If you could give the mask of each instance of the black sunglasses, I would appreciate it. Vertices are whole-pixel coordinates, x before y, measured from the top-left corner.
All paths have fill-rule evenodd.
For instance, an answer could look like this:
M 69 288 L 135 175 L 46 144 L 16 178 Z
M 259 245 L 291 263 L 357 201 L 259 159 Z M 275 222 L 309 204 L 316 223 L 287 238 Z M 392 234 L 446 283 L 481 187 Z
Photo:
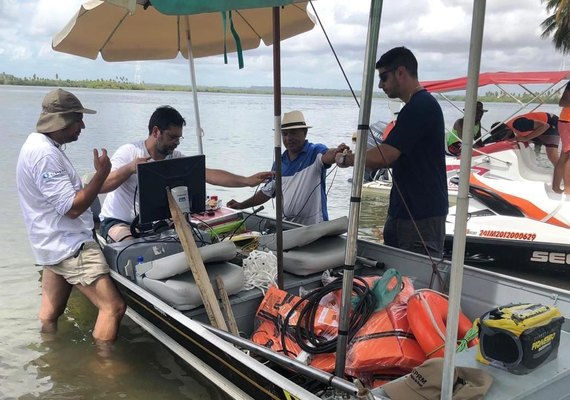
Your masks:
M 393 67 L 395 68 L 388 69 L 379 74 L 380 81 L 382 82 L 386 82 L 388 78 L 388 73 L 395 71 L 398 67 Z

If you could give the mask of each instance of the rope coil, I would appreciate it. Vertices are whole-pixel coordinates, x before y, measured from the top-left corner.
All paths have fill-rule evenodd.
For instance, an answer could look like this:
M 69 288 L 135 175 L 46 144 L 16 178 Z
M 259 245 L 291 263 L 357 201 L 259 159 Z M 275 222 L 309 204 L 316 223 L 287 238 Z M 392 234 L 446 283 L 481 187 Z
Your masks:
M 255 288 L 260 289 L 264 295 L 269 287 L 276 284 L 277 270 L 277 258 L 271 251 L 267 252 L 253 250 L 246 259 L 243 260 L 244 284 L 244 289 L 249 290 Z

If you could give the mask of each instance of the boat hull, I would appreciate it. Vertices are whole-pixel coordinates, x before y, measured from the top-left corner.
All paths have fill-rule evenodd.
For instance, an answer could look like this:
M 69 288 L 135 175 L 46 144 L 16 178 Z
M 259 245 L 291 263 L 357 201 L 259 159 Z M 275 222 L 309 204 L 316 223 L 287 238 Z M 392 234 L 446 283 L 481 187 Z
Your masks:
M 288 400 L 300 398 L 307 399 L 319 399 L 317 397 L 297 386 L 290 387 L 290 380 L 281 378 L 258 362 L 231 345 L 212 334 L 198 322 L 192 320 L 116 272 L 112 270 L 112 277 L 126 302 L 129 308 L 129 313 L 133 313 L 137 317 L 136 322 L 152 334 L 154 329 L 175 342 L 200 362 L 190 364 L 200 373 L 205 374 L 208 379 L 212 379 L 212 374 L 204 370 L 205 365 L 216 373 L 229 385 L 237 387 L 229 389 L 218 382 L 217 386 L 233 398 L 238 398 L 236 393 L 243 393 L 243 398 Z M 180 356 L 180 349 L 175 352 Z M 165 341 L 158 338 L 166 345 Z M 143 323 L 139 322 L 142 317 Z
M 506 240 L 468 236 L 466 242 L 465 263 L 480 268 L 498 270 L 510 269 L 514 271 L 523 271 L 535 273 L 544 273 L 560 275 L 570 278 L 570 248 L 567 244 Z M 445 242 L 445 252 L 450 258 L 453 245 L 453 235 L 447 235 Z

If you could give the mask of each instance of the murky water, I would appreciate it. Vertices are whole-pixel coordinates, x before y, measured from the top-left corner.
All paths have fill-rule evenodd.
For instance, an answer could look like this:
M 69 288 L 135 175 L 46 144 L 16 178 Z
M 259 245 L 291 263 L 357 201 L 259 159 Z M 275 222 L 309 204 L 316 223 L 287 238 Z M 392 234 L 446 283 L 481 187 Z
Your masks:
M 95 309 L 79 294 L 74 293 L 65 316 L 61 319 L 58 334 L 51 338 L 40 336 L 37 315 L 40 298 L 40 273 L 33 260 L 24 228 L 15 190 L 15 165 L 19 150 L 28 133 L 34 130 L 43 97 L 49 89 L 43 88 L 0 86 L 0 107 L 3 125 L 3 144 L 0 148 L 0 195 L 2 199 L 0 233 L 0 280 L 2 284 L 0 295 L 0 399 L 220 399 L 225 398 L 155 340 L 125 317 L 111 360 L 100 357 L 93 345 L 90 332 L 95 318 Z M 204 136 L 204 147 L 209 167 L 226 169 L 245 175 L 270 168 L 273 158 L 273 101 L 271 96 L 251 95 L 199 94 Z M 91 149 L 105 147 L 112 153 L 120 144 L 146 138 L 148 118 L 158 105 L 169 104 L 180 110 L 188 122 L 180 149 L 186 154 L 196 154 L 191 97 L 189 93 L 167 92 L 138 92 L 73 89 L 85 106 L 99 111 L 97 115 L 85 117 L 86 128 L 82 133 L 78 142 L 67 145 L 66 152 L 81 174 L 93 170 Z M 349 143 L 357 125 L 358 111 L 352 98 L 301 97 L 288 96 L 283 98 L 283 111 L 303 110 L 307 120 L 313 127 L 309 133 L 309 140 L 334 146 L 343 141 Z M 388 199 L 379 193 L 365 191 L 363 195 L 360 230 L 361 236 L 374 240 L 380 240 Z M 348 215 L 351 169 L 331 169 L 327 182 L 329 190 L 329 211 L 331 218 Z M 252 194 L 252 188 L 236 189 L 209 187 L 208 194 L 216 194 L 225 202 L 231 198 L 244 199 Z M 390 120 L 390 111 L 384 99 L 375 99 L 372 112 L 372 120 Z M 509 112 L 513 105 L 489 105 L 488 124 Z M 444 109 L 448 124 L 458 117 L 451 109 Z M 275 215 L 269 202 L 264 213 Z

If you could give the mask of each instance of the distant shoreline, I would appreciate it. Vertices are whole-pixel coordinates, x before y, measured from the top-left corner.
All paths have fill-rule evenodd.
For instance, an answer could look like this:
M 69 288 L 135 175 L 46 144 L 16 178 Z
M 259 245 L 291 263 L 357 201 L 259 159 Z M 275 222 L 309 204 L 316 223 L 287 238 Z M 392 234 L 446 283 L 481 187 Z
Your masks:
M 3 73 L 0 79 L 0 85 L 29 86 L 41 86 L 57 87 L 102 89 L 123 90 L 136 90 L 177 91 L 191 92 L 193 87 L 185 85 L 171 85 L 140 83 L 129 82 L 125 77 L 119 77 L 112 79 L 80 80 L 42 78 L 35 76 L 22 78 Z M 314 96 L 352 97 L 352 93 L 348 90 L 332 89 L 320 89 L 287 87 L 283 87 L 281 92 L 285 95 Z M 268 95 L 273 94 L 273 87 L 256 86 L 247 88 L 245 87 L 219 87 L 197 86 L 197 92 L 210 93 L 264 94 Z M 387 97 L 382 94 L 376 92 L 375 97 Z M 355 94 L 359 97 L 359 91 Z
M 116 79 L 77 80 L 63 79 L 51 79 L 34 76 L 21 78 L 3 72 L 0 81 L 0 85 L 31 86 L 44 86 L 57 87 L 126 90 L 146 90 L 183 92 L 191 92 L 193 87 L 185 85 L 170 85 L 129 82 L 126 77 L 116 77 Z M 349 97 L 354 95 L 348 90 L 334 89 L 321 89 L 294 87 L 282 87 L 282 95 L 304 96 Z M 242 87 L 220 87 L 198 86 L 196 92 L 207 93 L 259 94 L 266 95 L 273 94 L 273 88 L 264 86 Z M 525 103 L 536 98 L 539 93 L 534 94 L 526 93 L 511 93 L 511 96 L 504 95 L 500 96 L 498 92 L 489 90 L 477 99 L 483 102 L 512 103 L 519 101 Z M 458 101 L 464 101 L 465 97 L 461 95 L 446 96 L 449 100 Z M 558 104 L 558 97 L 553 97 L 543 103 L 547 104 Z M 377 91 L 372 95 L 376 98 L 387 98 L 384 94 Z M 355 91 L 355 96 L 360 97 L 360 91 Z

